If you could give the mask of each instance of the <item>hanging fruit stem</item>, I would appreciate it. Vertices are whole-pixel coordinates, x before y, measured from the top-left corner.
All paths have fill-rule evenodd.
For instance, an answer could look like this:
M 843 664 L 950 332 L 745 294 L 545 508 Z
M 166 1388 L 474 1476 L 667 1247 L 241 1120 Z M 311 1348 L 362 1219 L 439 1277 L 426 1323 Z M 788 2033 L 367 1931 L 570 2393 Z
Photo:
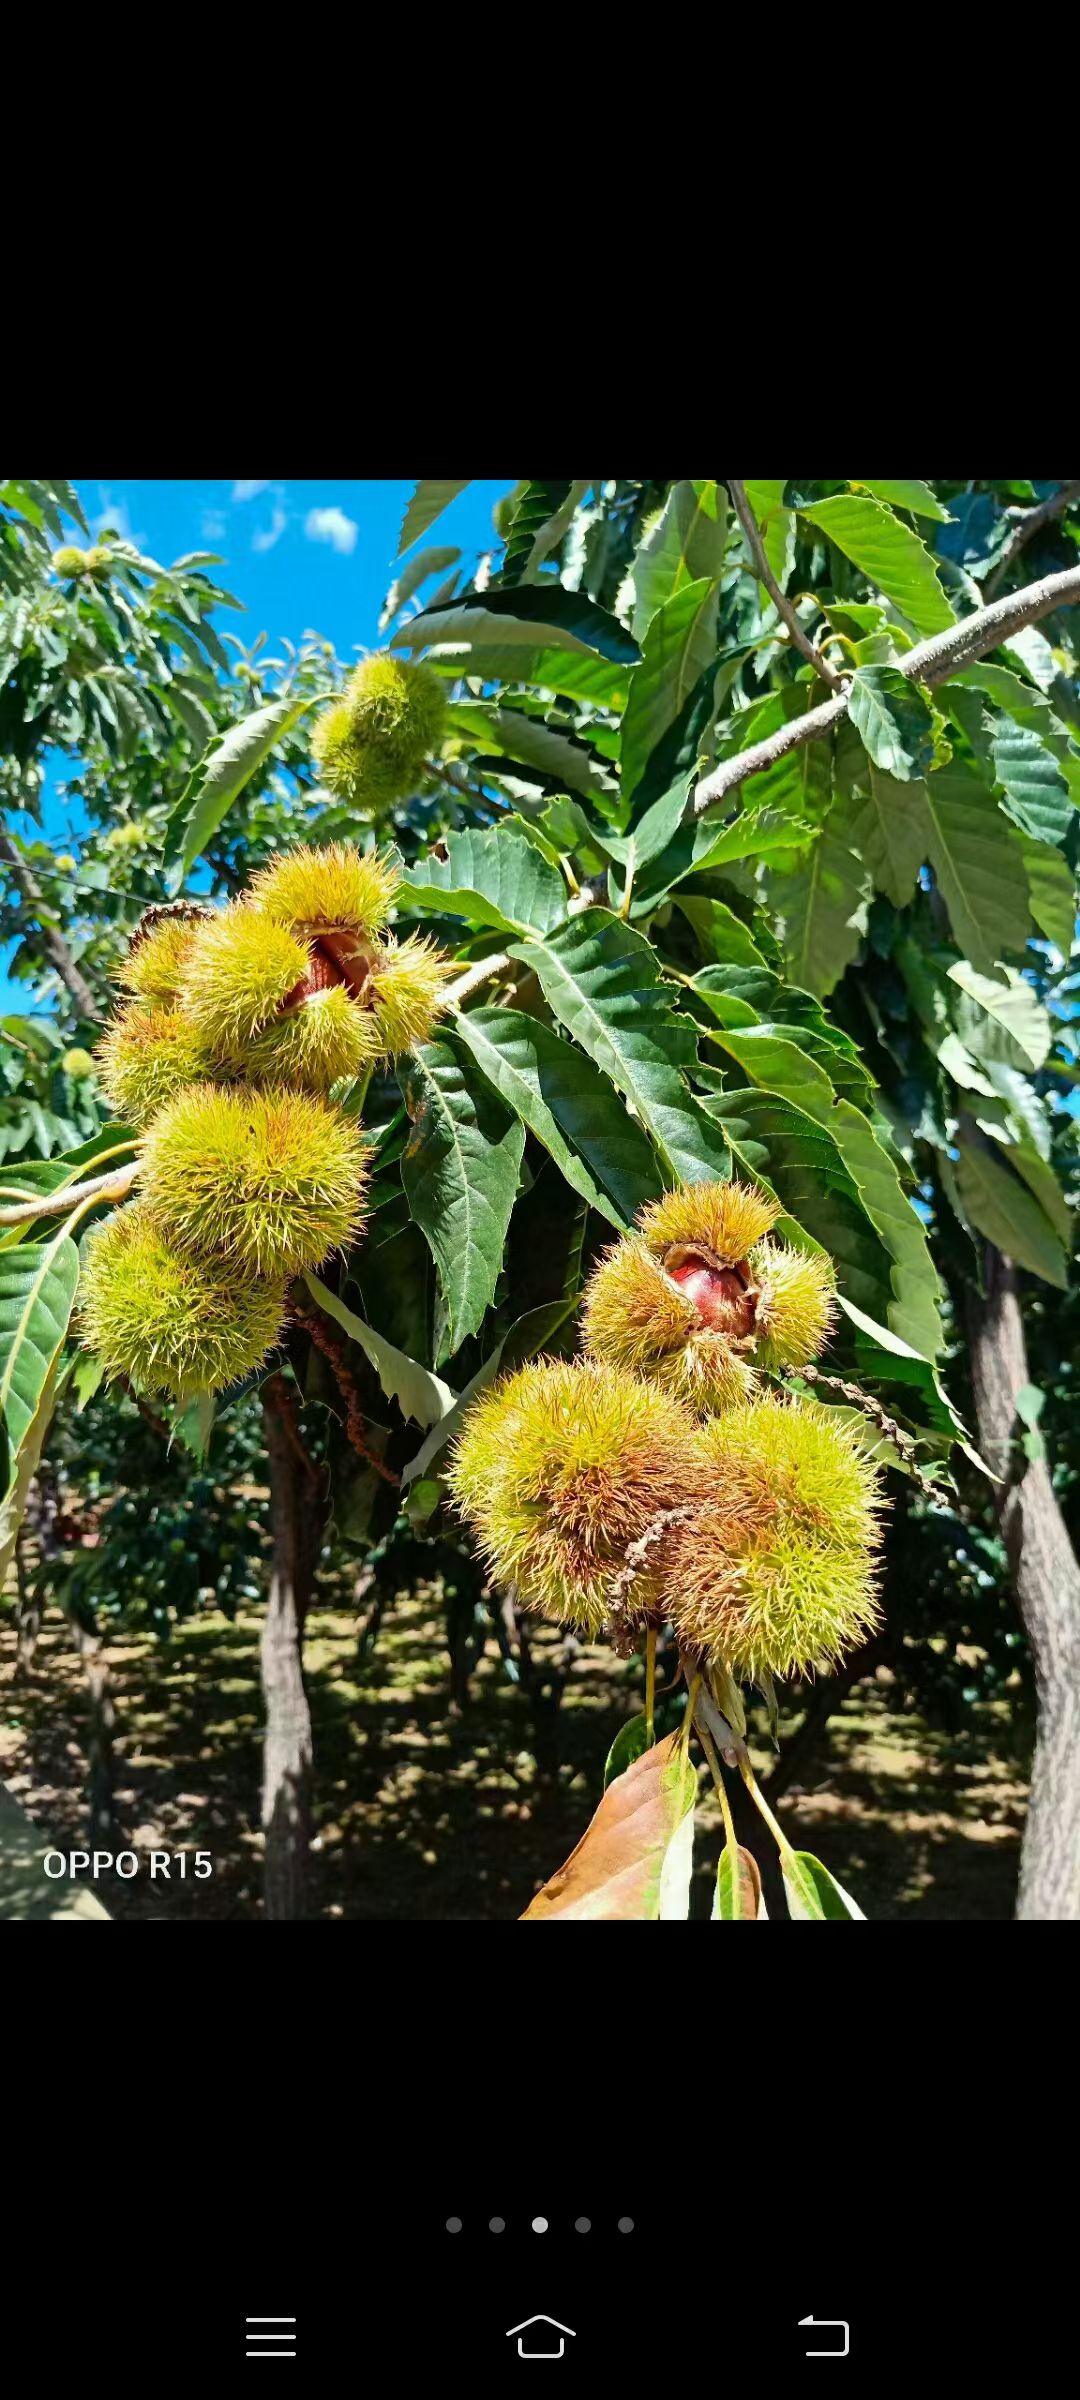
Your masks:
M 776 1841 L 782 1862 L 790 1861 L 794 1867 L 794 1855 L 791 1846 L 757 1783 L 748 1759 L 740 1757 L 738 1761 L 739 1772 L 754 1803 Z
M 719 1799 L 724 1822 L 726 1845 L 733 1854 L 737 1853 L 738 1845 L 730 1803 L 723 1776 L 722 1766 L 708 1729 L 699 1721 L 696 1730 L 710 1768 Z

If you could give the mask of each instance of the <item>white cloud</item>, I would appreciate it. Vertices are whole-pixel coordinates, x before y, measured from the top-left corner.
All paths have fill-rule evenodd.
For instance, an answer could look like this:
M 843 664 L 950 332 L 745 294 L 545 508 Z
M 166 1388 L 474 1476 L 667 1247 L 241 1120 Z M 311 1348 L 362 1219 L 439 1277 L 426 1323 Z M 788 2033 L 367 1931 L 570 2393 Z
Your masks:
M 270 527 L 255 531 L 252 537 L 252 549 L 257 553 L 267 552 L 275 546 L 285 529 L 288 522 L 288 512 L 280 502 L 275 502 Z
M 330 543 L 336 552 L 343 555 L 351 554 L 355 547 L 358 534 L 358 525 L 336 506 L 312 509 L 307 516 L 304 528 L 306 539 Z
M 257 497 L 270 488 L 269 480 L 265 481 L 233 481 L 232 500 L 238 503 L 247 502 Z
M 136 538 L 133 533 L 127 506 L 122 500 L 114 502 L 107 487 L 99 484 L 99 498 L 102 504 L 100 512 L 89 520 L 92 532 L 98 536 L 106 530 L 113 530 L 122 540 L 139 549 L 143 536 Z

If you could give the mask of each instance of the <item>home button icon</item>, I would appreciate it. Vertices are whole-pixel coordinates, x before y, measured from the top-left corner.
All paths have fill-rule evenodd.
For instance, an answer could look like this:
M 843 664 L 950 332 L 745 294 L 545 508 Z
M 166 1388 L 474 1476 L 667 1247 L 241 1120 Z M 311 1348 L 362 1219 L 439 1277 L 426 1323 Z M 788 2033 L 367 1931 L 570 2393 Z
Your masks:
M 576 2338 L 575 2331 L 544 2314 L 538 2314 L 507 2330 L 506 2338 L 517 2337 L 517 2354 L 524 2359 L 561 2359 L 565 2353 L 565 2337 Z

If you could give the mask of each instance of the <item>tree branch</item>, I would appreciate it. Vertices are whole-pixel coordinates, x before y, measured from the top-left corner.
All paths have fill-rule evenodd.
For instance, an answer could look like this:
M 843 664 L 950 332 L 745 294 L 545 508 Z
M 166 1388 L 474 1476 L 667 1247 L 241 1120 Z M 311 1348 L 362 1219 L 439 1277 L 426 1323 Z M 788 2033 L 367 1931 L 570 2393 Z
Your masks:
M 1011 562 L 1042 527 L 1064 513 L 1069 506 L 1080 500 L 1080 480 L 1066 484 L 1041 502 L 1029 508 L 1009 512 L 1013 519 L 1013 527 L 985 586 L 985 597 L 990 600 L 999 587 Z
M 1009 640 L 1015 632 L 1058 608 L 1080 602 L 1080 566 L 1043 578 L 966 617 L 956 625 L 916 646 L 895 663 L 904 676 L 932 687 L 944 681 L 962 665 L 977 660 Z M 707 814 L 748 777 L 772 765 L 793 748 L 826 734 L 847 714 L 848 696 L 845 690 L 781 727 L 776 734 L 725 760 L 698 784 L 692 803 L 693 818 Z
M 839 689 L 842 678 L 808 637 L 791 602 L 784 595 L 772 571 L 757 522 L 742 482 L 729 478 L 728 486 L 734 506 L 748 544 L 755 570 L 787 627 L 791 640 L 830 688 Z
M 64 938 L 47 920 L 47 910 L 42 891 L 32 870 L 15 843 L 6 833 L 0 832 L 0 857 L 9 865 L 26 903 L 35 916 L 46 952 L 69 993 L 80 1017 L 89 1022 L 100 1022 L 101 1011 Z
M 41 1216 L 61 1214 L 92 1200 L 118 1200 L 124 1198 L 140 1172 L 141 1160 L 136 1159 L 127 1166 L 81 1183 L 66 1186 L 51 1194 L 45 1193 L 12 1206 L 0 1207 L 0 1227 L 30 1221 Z
M 510 963 L 508 954 L 493 954 L 469 967 L 455 982 L 447 987 L 442 996 L 442 1005 L 457 1007 L 474 990 L 484 982 L 502 973 Z

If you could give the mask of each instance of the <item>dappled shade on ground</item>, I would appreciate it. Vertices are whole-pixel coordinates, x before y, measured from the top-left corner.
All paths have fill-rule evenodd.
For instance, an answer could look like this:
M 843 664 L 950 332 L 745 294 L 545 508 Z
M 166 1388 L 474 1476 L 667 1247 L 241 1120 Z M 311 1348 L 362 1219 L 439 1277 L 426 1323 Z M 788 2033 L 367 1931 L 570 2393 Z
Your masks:
M 441 1612 L 435 1592 L 422 1587 L 397 1597 L 382 1625 L 373 1657 L 360 1664 L 354 1613 L 322 1608 L 311 1615 L 305 1651 L 316 1760 L 316 1832 L 311 1898 L 315 1915 L 361 1919 L 515 1919 L 578 1841 L 600 1797 L 605 1754 L 621 1722 L 640 1705 L 640 1665 L 586 1645 L 573 1658 L 559 1709 L 535 1705 L 507 1676 L 493 1637 L 475 1673 L 465 1711 L 452 1709 Z M 889 1682 L 877 1679 L 852 1690 L 798 1784 L 778 1804 L 789 1837 L 818 1854 L 872 1918 L 998 1918 L 1013 1914 L 1027 1769 L 1003 1712 L 973 1707 L 961 1733 L 952 1737 L 890 1707 Z M 249 1610 L 231 1623 L 216 1612 L 181 1625 L 168 1645 L 150 1638 L 118 1641 L 107 1649 L 116 1687 L 115 1796 L 122 1841 L 148 1863 L 150 1850 L 209 1850 L 215 1867 L 210 1880 L 150 1880 L 148 1872 L 98 1887 L 114 1917 L 247 1917 L 261 1912 L 259 1613 Z M 0 1646 L 0 1776 L 49 1841 L 63 1848 L 87 1845 L 87 1705 L 82 1668 L 62 1617 L 49 1613 L 29 1678 L 14 1682 L 14 1630 L 6 1626 Z M 707 1916 L 722 1836 L 716 1803 L 703 1781 L 692 1913 Z M 534 1660 L 559 1646 L 553 1628 L 535 1631 Z

